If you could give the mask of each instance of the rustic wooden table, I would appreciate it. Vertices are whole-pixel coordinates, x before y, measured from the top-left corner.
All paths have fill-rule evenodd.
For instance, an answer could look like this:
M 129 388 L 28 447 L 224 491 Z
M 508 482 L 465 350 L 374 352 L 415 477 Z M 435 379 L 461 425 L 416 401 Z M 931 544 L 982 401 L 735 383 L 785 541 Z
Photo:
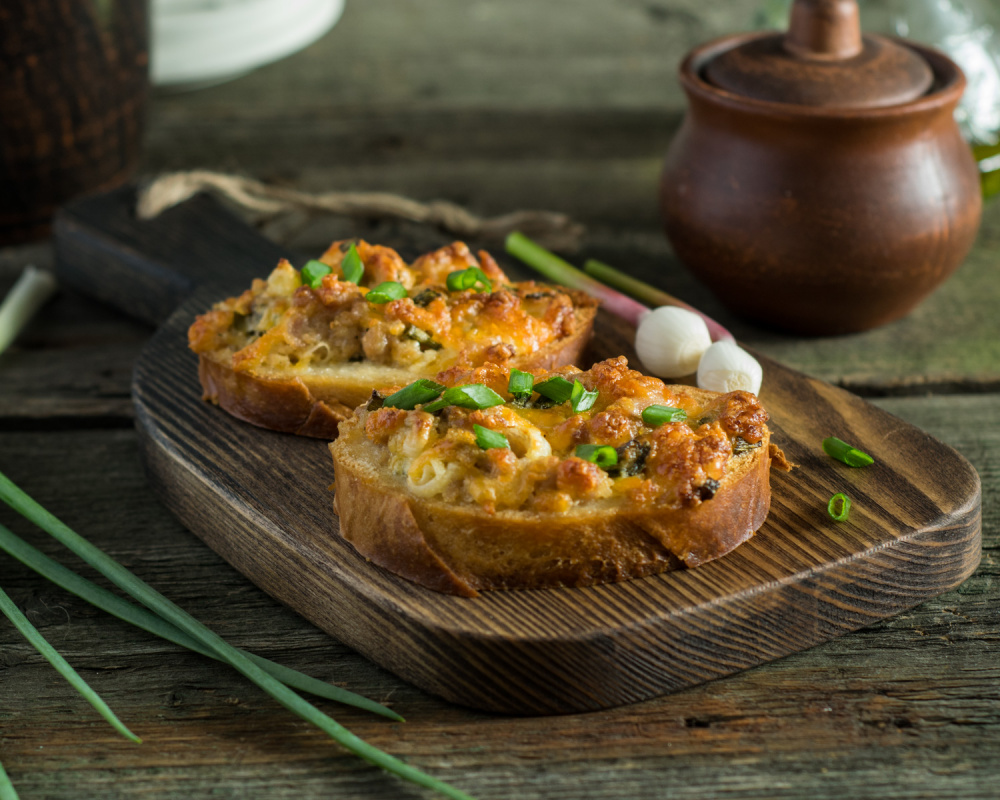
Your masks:
M 745 342 L 788 366 L 848 388 L 958 449 L 976 467 L 983 484 L 983 557 L 978 571 L 961 587 L 883 623 L 771 664 L 666 697 L 608 711 L 559 717 L 513 718 L 466 710 L 416 690 L 321 632 L 256 588 L 193 536 L 152 496 L 139 467 L 129 388 L 131 368 L 151 329 L 70 290 L 64 290 L 0 359 L 0 469 L 60 517 L 234 644 L 389 704 L 408 719 L 397 724 L 325 702 L 320 705 L 359 736 L 480 798 L 983 798 L 1000 796 L 1000 461 L 1000 204 L 988 206 L 976 249 L 957 274 L 907 319 L 862 335 L 805 340 L 762 331 L 733 319 L 675 263 L 656 223 L 655 189 L 659 163 L 684 107 L 672 73 L 681 54 L 696 42 L 744 25 L 755 3 L 652 0 L 642 3 L 428 0 L 350 3 L 342 21 L 315 46 L 231 83 L 186 94 L 159 94 L 152 104 L 143 173 L 202 167 L 245 174 L 305 189 L 381 189 L 424 199 L 447 198 L 487 215 L 530 206 L 565 211 L 588 226 L 581 253 L 626 266 L 716 316 Z M 23 798 L 428 797 L 348 754 L 226 668 L 156 639 L 93 609 L 3 556 L 0 585 L 145 742 L 139 747 L 120 739 L 9 625 L 0 625 L 0 759 Z M 433 245 L 446 238 L 439 232 L 377 220 L 316 220 L 269 226 L 267 233 L 308 254 L 338 235 Z M 6 292 L 25 263 L 51 266 L 51 244 L 0 249 L 0 293 Z M 64 552 L 5 507 L 0 521 L 55 558 Z

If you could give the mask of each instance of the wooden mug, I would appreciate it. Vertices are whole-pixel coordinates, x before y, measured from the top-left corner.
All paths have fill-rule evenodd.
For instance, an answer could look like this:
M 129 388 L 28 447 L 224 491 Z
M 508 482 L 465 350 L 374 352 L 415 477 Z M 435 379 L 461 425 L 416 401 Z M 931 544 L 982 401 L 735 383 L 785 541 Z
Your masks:
M 0 5 L 0 246 L 45 237 L 56 206 L 77 195 L 119 185 L 133 173 L 138 161 L 148 89 L 148 0 L 4 0 Z

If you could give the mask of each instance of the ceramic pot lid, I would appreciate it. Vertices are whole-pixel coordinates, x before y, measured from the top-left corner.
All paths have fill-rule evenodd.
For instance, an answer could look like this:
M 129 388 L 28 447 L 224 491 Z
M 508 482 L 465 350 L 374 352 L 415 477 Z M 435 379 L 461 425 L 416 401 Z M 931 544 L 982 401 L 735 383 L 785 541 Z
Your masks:
M 855 0 L 794 0 L 787 34 L 764 34 L 720 54 L 703 68 L 703 78 L 715 86 L 742 96 L 767 101 L 830 108 L 868 108 L 895 105 L 913 100 L 927 93 L 933 82 L 932 68 L 917 52 L 895 41 L 879 36 L 861 34 L 858 7 Z

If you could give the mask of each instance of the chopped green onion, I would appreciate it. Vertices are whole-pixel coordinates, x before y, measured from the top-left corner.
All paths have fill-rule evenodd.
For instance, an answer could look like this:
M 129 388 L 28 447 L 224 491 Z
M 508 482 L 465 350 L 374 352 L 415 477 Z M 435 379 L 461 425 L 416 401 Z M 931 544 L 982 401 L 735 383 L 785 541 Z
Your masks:
M 480 292 L 492 290 L 492 282 L 479 267 L 470 267 L 466 269 L 454 271 L 449 274 L 446 280 L 447 288 L 451 291 L 460 291 L 470 289 Z
M 547 398 L 557 403 L 562 403 L 570 399 L 572 395 L 574 384 L 565 378 L 560 376 L 555 376 L 534 384 L 534 391 Z
M 18 800 L 18 796 L 15 789 L 1 763 L 0 764 L 0 800 Z
M 300 269 L 302 282 L 314 289 L 318 289 L 320 286 L 324 277 L 332 272 L 332 268 L 328 265 L 318 260 L 310 260 Z
M 577 413 L 581 413 L 591 409 L 594 405 L 598 397 L 598 391 L 588 391 L 579 380 L 575 380 L 572 386 L 570 400 L 573 411 Z
M 287 709 L 319 728 L 349 751 L 397 776 L 456 800 L 472 800 L 467 794 L 397 759 L 362 740 L 260 668 L 244 654 L 231 646 L 165 597 L 157 592 L 48 512 L 0 473 L 0 499 L 47 532 L 116 585 L 169 622 L 213 651 L 216 655 L 254 683 Z
M 356 246 L 352 243 L 341 262 L 341 269 L 344 280 L 352 283 L 359 284 L 364 274 L 364 264 L 360 256 L 357 251 Z
M 827 509 L 830 517 L 836 521 L 845 521 L 848 517 L 851 506 L 851 502 L 847 496 L 843 493 L 838 493 L 833 495 L 828 503 Z
M 863 467 L 868 466 L 874 463 L 874 459 L 869 455 L 857 449 L 843 441 L 834 437 L 830 437 L 823 440 L 822 445 L 824 452 L 836 459 L 852 467 Z
M 614 466 L 618 463 L 618 456 L 615 448 L 609 445 L 581 444 L 576 447 L 575 452 L 575 456 L 582 459 L 596 464 L 606 470 Z
M 218 659 L 216 654 L 145 608 L 129 602 L 73 572 L 37 550 L 4 526 L 0 524 L 0 548 L 48 580 L 96 607 L 137 627 L 202 655 Z M 312 694 L 376 713 L 397 721 L 404 721 L 396 712 L 352 692 L 316 679 L 248 652 L 248 657 L 264 670 L 287 685 Z
M 383 402 L 383 407 L 399 408 L 405 410 L 412 410 L 419 404 L 428 403 L 440 396 L 446 387 L 428 379 L 418 379 L 418 380 L 401 389 L 385 398 Z
M 38 651 L 98 712 L 106 720 L 124 737 L 135 743 L 141 743 L 141 739 L 128 729 L 100 697 L 32 624 L 5 592 L 0 588 L 0 610 Z
M 483 384 L 471 384 L 446 389 L 439 400 L 423 407 L 423 410 L 432 413 L 449 405 L 453 405 L 465 408 L 479 410 L 501 405 L 505 402 L 502 396 Z
M 385 281 L 374 287 L 367 293 L 366 298 L 368 301 L 376 304 L 384 304 L 407 296 L 407 291 L 403 285 L 394 281 Z
M 511 447 L 506 437 L 502 434 L 474 423 L 473 428 L 475 433 L 477 445 L 482 449 L 502 449 Z
M 508 386 L 508 392 L 516 398 L 525 399 L 529 398 L 532 393 L 533 389 L 534 378 L 532 374 L 511 368 Z
M 688 415 L 686 411 L 682 409 L 663 405 L 654 404 L 645 408 L 642 412 L 642 419 L 645 424 L 651 427 L 658 427 L 669 422 L 677 422 L 686 420 Z

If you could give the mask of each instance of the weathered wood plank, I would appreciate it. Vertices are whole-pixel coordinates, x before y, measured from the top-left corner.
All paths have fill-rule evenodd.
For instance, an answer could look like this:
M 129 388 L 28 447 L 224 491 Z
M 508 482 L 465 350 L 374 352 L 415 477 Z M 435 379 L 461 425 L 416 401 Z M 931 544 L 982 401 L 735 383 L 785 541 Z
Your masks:
M 893 398 L 878 403 L 949 442 L 969 457 L 984 481 L 984 557 L 980 568 L 961 588 L 886 622 L 746 673 L 645 703 L 593 714 L 536 719 L 494 717 L 447 705 L 408 686 L 327 637 L 252 587 L 160 509 L 137 471 L 134 435 L 128 431 L 4 435 L 4 470 L 47 506 L 233 642 L 391 704 L 410 721 L 399 726 L 350 710 L 324 706 L 355 732 L 481 797 L 579 798 L 582 785 L 593 798 L 657 797 L 702 798 L 710 796 L 846 798 L 876 794 L 889 798 L 988 798 L 995 784 L 994 755 L 1000 744 L 1000 672 L 995 610 L 1000 599 L 1000 464 L 996 460 L 999 410 L 989 397 Z M 7 626 L 0 626 L 0 756 L 25 798 L 86 796 L 180 798 L 220 790 L 223 797 L 420 796 L 349 758 L 223 667 L 132 631 L 0 558 L 0 582 L 147 742 L 139 749 L 115 737 Z M 59 551 L 2 508 L 0 519 L 56 557 Z

